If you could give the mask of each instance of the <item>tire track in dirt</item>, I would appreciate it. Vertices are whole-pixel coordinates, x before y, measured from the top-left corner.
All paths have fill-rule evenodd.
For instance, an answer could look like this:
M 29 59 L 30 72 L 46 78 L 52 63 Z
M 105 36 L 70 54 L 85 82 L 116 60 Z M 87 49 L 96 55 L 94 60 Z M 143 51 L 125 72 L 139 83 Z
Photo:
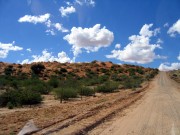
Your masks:
M 87 134 L 87 132 L 91 130 L 95 127 L 102 123 L 106 120 L 109 119 L 115 115 L 113 114 L 115 114 L 120 111 L 132 104 L 139 99 L 144 95 L 145 91 L 149 86 L 149 84 L 148 83 L 145 87 L 140 89 L 141 90 L 130 92 L 128 95 L 117 98 L 107 102 L 108 103 L 103 104 L 91 109 L 87 112 L 83 114 L 83 113 L 69 120 L 64 121 L 59 123 L 53 124 L 47 128 L 45 128 L 35 134 L 42 134 L 46 135 L 53 134 L 78 134 L 76 135 L 83 134 Z

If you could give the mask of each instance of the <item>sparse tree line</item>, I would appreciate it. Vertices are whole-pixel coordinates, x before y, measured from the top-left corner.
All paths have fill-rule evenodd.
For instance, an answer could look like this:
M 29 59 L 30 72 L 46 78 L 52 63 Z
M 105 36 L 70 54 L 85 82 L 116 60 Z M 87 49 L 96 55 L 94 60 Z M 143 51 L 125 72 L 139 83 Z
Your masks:
M 40 76 L 45 68 L 43 64 L 38 63 L 32 65 L 31 68 L 32 73 L 31 74 L 31 78 L 22 73 L 17 76 L 13 76 L 14 71 L 13 66 L 9 66 L 4 69 L 4 75 L 0 75 L 0 106 L 3 107 L 7 106 L 10 109 L 14 107 L 20 107 L 24 105 L 28 105 L 39 104 L 43 100 L 42 95 L 45 94 L 54 94 L 57 99 L 61 102 L 64 100 L 68 100 L 71 98 L 77 98 L 77 97 L 81 98 L 84 96 L 94 96 L 96 92 L 106 93 L 110 93 L 115 91 L 119 89 L 131 89 L 135 90 L 136 88 L 141 87 L 142 82 L 147 81 L 154 77 L 158 73 L 158 69 L 151 69 L 147 74 L 143 69 L 139 68 L 128 68 L 125 72 L 123 68 L 118 68 L 113 66 L 109 69 L 103 68 L 99 69 L 98 68 L 96 72 L 91 70 L 90 68 L 86 69 L 86 77 L 80 77 L 76 75 L 76 74 L 72 72 L 68 72 L 65 68 L 61 68 L 56 74 L 51 76 L 49 80 L 45 81 L 40 78 Z M 91 62 L 92 66 L 97 62 Z

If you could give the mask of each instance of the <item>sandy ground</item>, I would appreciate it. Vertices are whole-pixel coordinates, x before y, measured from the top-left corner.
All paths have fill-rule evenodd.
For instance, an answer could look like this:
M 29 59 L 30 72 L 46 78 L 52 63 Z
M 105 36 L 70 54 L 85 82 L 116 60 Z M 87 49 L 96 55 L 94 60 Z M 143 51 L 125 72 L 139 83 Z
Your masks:
M 122 90 L 118 92 L 109 94 L 103 94 L 97 93 L 96 97 L 83 97 L 82 101 L 79 99 L 73 100 L 60 104 L 59 101 L 53 99 L 53 97 L 45 97 L 45 101 L 42 105 L 38 106 L 32 107 L 19 108 L 11 110 L 5 109 L 7 108 L 0 109 L 0 135 L 8 135 L 13 133 L 17 134 L 29 120 L 33 120 L 35 124 L 40 130 L 40 131 L 34 134 L 60 134 L 72 134 L 86 133 L 94 127 L 103 122 L 107 118 L 111 116 L 116 112 L 117 112 L 131 104 L 135 101 L 142 97 L 145 91 L 141 87 L 141 90 L 134 91 L 130 90 Z M 146 83 L 145 87 L 149 86 Z
M 127 110 L 123 113 L 126 115 L 122 117 L 122 115 L 118 115 L 111 120 L 97 127 L 88 133 L 90 135 L 180 135 L 180 85 L 170 80 L 166 73 L 162 72 L 161 72 L 157 78 L 153 81 L 153 87 L 147 92 L 143 98 L 132 106 Z
M 144 95 L 146 91 L 145 90 L 150 86 L 146 84 L 145 86 L 140 89 L 135 91 L 129 90 L 131 91 L 123 91 L 111 94 L 107 94 L 106 96 L 103 94 L 104 97 L 98 98 L 98 103 L 95 99 L 90 101 L 91 107 L 90 105 L 88 110 L 86 107 L 86 110 L 85 110 L 78 106 L 79 110 L 79 114 L 71 118 L 60 121 L 40 130 L 40 131 L 34 134 L 38 135 L 42 135 L 40 134 L 49 135 L 81 135 L 86 134 L 94 128 L 107 120 L 112 118 L 116 113 L 120 112 L 138 100 Z
M 67 130 L 69 133 L 69 127 L 71 132 L 71 133 L 78 132 L 86 126 L 89 125 L 93 124 L 96 119 L 100 119 L 102 114 L 102 117 L 106 116 L 107 113 L 111 113 L 111 108 L 113 112 L 115 110 L 114 109 L 118 108 L 117 104 L 121 103 L 123 106 L 125 102 L 130 102 L 138 98 L 139 93 L 131 94 L 135 92 L 129 90 L 122 90 L 120 91 L 115 93 L 107 94 L 103 94 L 97 93 L 96 97 L 83 97 L 83 99 L 73 99 L 69 101 L 65 102 L 61 104 L 58 100 L 54 100 L 54 98 L 50 96 L 45 97 L 45 100 L 43 104 L 38 106 L 27 107 L 10 110 L 6 108 L 1 108 L 0 111 L 0 135 L 6 135 L 13 134 L 11 133 L 17 134 L 29 120 L 33 120 L 36 126 L 40 129 L 41 129 L 40 132 L 34 134 L 51 133 L 56 133 L 56 132 L 60 125 L 64 135 L 65 134 Z M 125 101 L 121 102 L 123 100 Z M 131 100 L 128 99 L 130 98 Z M 63 131 L 66 130 L 65 132 Z

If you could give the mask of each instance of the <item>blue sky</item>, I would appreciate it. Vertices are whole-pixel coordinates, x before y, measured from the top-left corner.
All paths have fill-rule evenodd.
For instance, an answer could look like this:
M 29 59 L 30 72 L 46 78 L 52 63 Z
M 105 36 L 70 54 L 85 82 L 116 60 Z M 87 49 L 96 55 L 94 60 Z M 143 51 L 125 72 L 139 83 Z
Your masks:
M 112 61 L 113 63 L 124 64 L 133 64 L 148 67 L 158 68 L 164 70 L 180 69 L 180 7 L 180 0 L 135 0 L 137 1 L 129 0 L 22 0 L 0 0 L 0 61 L 15 63 L 27 63 L 43 61 L 74 62 L 89 62 L 93 60 L 106 61 Z

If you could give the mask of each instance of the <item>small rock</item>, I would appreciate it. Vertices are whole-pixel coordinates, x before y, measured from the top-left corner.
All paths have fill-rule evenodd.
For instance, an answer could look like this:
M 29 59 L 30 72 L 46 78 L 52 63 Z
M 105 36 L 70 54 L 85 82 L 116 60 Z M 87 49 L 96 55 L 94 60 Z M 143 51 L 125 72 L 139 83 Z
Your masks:
M 22 129 L 18 134 L 18 135 L 22 135 L 29 134 L 31 133 L 39 130 L 35 125 L 33 120 L 29 120 L 31 121 L 28 121 Z

